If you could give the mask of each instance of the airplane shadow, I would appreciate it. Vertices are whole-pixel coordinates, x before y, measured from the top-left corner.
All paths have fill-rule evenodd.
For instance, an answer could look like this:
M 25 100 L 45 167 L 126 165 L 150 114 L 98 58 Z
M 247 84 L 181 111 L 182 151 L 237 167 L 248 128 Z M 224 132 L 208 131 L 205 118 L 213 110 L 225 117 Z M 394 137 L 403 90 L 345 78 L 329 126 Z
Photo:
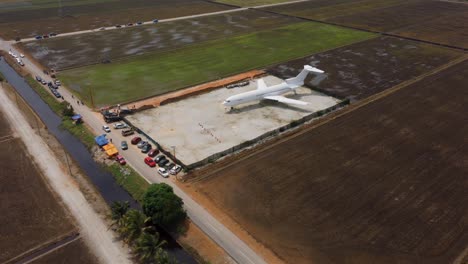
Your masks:
M 226 112 L 228 114 L 239 114 L 245 112 L 250 111 L 261 108 L 267 106 L 271 106 L 280 108 L 293 110 L 298 112 L 307 113 L 313 113 L 314 111 L 309 110 L 298 107 L 284 103 L 266 99 L 267 100 L 260 100 L 258 103 L 245 106 L 238 106 L 231 109 Z M 310 94 L 289 94 L 285 97 L 297 100 L 299 100 L 304 96 L 312 94 L 312 90 Z

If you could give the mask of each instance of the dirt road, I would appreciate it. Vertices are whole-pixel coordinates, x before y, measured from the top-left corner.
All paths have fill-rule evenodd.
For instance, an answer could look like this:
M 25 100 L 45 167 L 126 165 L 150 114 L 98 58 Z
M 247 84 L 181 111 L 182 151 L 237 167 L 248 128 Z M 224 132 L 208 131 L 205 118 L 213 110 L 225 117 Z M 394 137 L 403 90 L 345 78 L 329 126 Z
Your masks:
M 89 246 L 102 263 L 131 263 L 129 254 L 120 242 L 116 241 L 114 235 L 108 228 L 105 223 L 91 207 L 79 189 L 78 185 L 68 173 L 60 167 L 59 163 L 49 148 L 44 142 L 42 138 L 33 131 L 22 114 L 4 92 L 3 87 L 0 90 L 0 106 L 16 135 L 19 136 L 28 147 L 29 152 L 45 175 L 50 185 L 54 190 L 62 199 L 76 220 L 80 227 L 81 233 Z

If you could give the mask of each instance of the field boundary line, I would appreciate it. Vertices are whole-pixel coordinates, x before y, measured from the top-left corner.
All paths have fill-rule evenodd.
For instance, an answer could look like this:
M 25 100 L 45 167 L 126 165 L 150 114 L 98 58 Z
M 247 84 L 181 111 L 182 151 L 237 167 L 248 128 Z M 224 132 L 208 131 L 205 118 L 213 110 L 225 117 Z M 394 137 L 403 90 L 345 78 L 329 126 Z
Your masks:
M 258 153 L 264 152 L 276 146 L 277 145 L 290 140 L 328 123 L 329 122 L 344 116 L 394 93 L 428 77 L 436 74 L 446 69 L 463 62 L 468 59 L 468 53 L 426 73 L 406 81 L 360 101 L 345 108 L 341 111 L 334 112 L 317 121 L 317 123 L 300 127 L 297 130 L 286 132 L 282 135 L 278 135 L 281 137 L 275 141 L 271 141 L 260 142 L 260 145 L 254 148 L 247 149 L 224 159 L 224 160 L 219 161 L 227 164 L 219 164 L 221 166 L 212 170 L 202 168 L 198 171 L 191 172 L 196 176 L 186 181 L 199 182 L 210 178 L 219 171 L 237 164 L 248 158 L 249 158 Z M 203 177 L 197 177 L 199 173 L 204 173 Z M 267 145 L 270 142 L 271 144 Z
M 23 252 L 20 254 L 4 262 L 4 264 L 21 263 L 25 263 L 24 260 L 25 258 L 29 258 L 29 256 L 36 254 L 49 247 L 53 246 L 53 248 L 46 251 L 48 252 L 57 247 L 61 245 L 61 244 L 55 246 L 54 247 L 55 244 L 59 243 L 65 240 L 77 237 L 81 236 L 80 235 L 77 231 L 72 231 L 67 233 L 48 240 L 43 243 Z
M 72 234 L 71 236 L 63 238 L 63 239 L 54 243 L 50 249 L 44 249 L 47 251 L 42 252 L 38 252 L 30 254 L 33 256 L 25 256 L 25 258 L 30 258 L 24 261 L 18 261 L 18 263 L 25 264 L 30 263 L 47 255 L 52 253 L 61 248 L 78 240 L 81 238 L 78 232 L 77 234 Z M 36 256 L 34 255 L 37 254 Z

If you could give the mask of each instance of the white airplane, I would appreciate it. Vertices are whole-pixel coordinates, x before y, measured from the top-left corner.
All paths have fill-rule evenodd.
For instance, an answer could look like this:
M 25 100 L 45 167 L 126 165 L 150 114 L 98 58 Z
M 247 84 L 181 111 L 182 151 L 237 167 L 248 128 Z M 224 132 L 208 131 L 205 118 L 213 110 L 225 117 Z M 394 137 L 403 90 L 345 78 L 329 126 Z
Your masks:
M 325 73 L 321 70 L 308 65 L 305 65 L 303 70 L 295 77 L 287 79 L 280 84 L 268 87 L 266 85 L 263 79 L 259 79 L 257 82 L 257 89 L 253 91 L 250 91 L 235 95 L 228 98 L 222 103 L 225 106 L 231 106 L 231 110 L 233 106 L 253 101 L 262 100 L 266 99 L 280 102 L 288 104 L 299 105 L 307 105 L 308 103 L 303 101 L 291 99 L 280 95 L 290 91 L 295 91 L 295 89 L 303 85 L 306 77 L 310 72 L 319 73 Z

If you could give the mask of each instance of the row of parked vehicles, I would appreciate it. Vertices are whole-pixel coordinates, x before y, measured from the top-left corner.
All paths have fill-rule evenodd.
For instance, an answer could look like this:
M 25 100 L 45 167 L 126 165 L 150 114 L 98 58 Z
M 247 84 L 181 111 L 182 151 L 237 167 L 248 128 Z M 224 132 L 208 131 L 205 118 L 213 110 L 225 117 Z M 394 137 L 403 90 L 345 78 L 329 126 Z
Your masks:
M 8 51 L 9 55 L 11 55 L 14 59 L 15 57 L 15 59 L 19 65 L 24 66 L 25 66 L 25 65 L 22 60 L 21 58 L 22 58 L 26 57 L 21 53 L 20 52 L 19 56 L 15 53 L 10 50 L 9 49 L 9 53 Z
M 131 139 L 130 143 L 137 146 L 141 151 L 143 153 L 148 155 L 144 160 L 145 164 L 151 167 L 155 167 L 158 166 L 158 173 L 163 177 L 167 178 L 170 174 L 175 175 L 180 172 L 182 168 L 181 166 L 171 162 L 166 156 L 162 155 L 157 155 L 160 154 L 159 149 L 153 147 L 150 142 L 144 140 L 140 137 L 136 136 Z M 135 133 L 126 123 L 120 122 L 113 124 L 114 129 L 122 129 L 121 133 L 124 137 Z M 128 149 L 128 144 L 126 140 L 121 141 L 120 147 L 123 151 Z M 115 160 L 121 164 L 125 164 L 126 162 L 122 156 L 118 155 Z M 111 129 L 109 126 L 105 125 L 101 128 L 107 133 L 111 133 Z
M 36 76 L 35 79 L 40 83 L 48 86 L 52 94 L 57 98 L 61 98 L 62 96 L 57 90 L 61 84 L 60 80 L 56 80 L 47 82 L 47 81 L 39 76 Z
M 36 34 L 35 39 L 39 40 L 40 39 L 45 39 L 56 36 L 59 34 L 57 33 L 52 32 L 52 33 L 41 35 L 37 35 Z

